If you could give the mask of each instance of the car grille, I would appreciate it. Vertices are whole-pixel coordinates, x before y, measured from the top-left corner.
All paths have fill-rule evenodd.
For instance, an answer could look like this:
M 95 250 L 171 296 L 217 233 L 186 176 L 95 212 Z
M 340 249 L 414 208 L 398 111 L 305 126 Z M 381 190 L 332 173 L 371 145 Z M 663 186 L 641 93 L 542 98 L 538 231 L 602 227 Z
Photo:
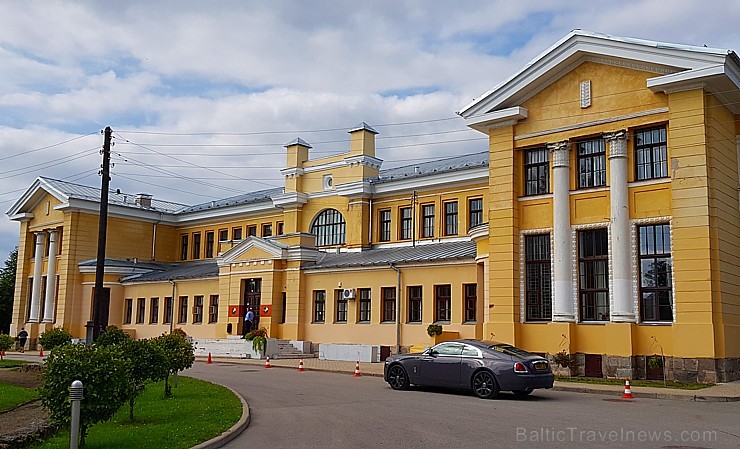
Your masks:
M 545 361 L 538 361 L 533 363 L 534 370 L 537 372 L 544 372 L 548 371 L 548 363 Z

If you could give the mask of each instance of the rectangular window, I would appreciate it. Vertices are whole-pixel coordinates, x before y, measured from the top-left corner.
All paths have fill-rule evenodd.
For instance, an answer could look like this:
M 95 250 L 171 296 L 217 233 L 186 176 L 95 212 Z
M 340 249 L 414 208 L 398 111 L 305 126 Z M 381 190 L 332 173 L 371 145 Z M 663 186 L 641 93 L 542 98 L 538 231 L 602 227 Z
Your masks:
M 200 259 L 201 241 L 201 234 L 199 233 L 194 233 L 193 236 L 193 248 L 192 252 L 194 261 L 195 260 Z
M 263 224 L 262 227 L 262 237 L 268 237 L 272 236 L 272 224 L 270 223 L 266 224 Z
M 209 231 L 205 234 L 206 236 L 205 258 L 212 258 L 214 254 L 214 240 L 215 236 L 213 231 Z
M 185 235 L 181 235 L 181 260 L 187 260 L 188 258 L 188 236 L 186 233 Z
M 125 301 L 124 320 L 124 324 L 130 324 L 132 323 L 133 313 L 133 299 L 131 298 L 126 298 Z
M 379 241 L 384 242 L 390 241 L 391 237 L 391 213 L 390 209 L 389 209 L 379 211 Z
M 228 229 L 223 229 L 219 230 L 219 242 L 223 242 L 228 241 Z
M 203 317 L 203 296 L 194 296 L 193 317 L 193 323 L 198 324 L 202 323 Z
M 400 216 L 400 239 L 405 240 L 412 239 L 413 235 L 413 213 L 411 207 L 400 208 L 399 214 Z
M 359 290 L 359 322 L 363 322 L 365 323 L 370 322 L 371 316 L 371 289 L 364 288 Z
M 346 323 L 347 321 L 348 300 L 344 298 L 343 294 L 343 290 L 335 290 L 335 301 L 336 307 L 335 322 L 342 323 Z
M 437 285 L 435 288 L 435 321 L 440 321 L 449 322 L 451 318 L 451 285 Z
M 160 298 L 154 297 L 150 299 L 150 324 L 154 324 L 158 323 L 159 315 L 159 299 Z
M 396 287 L 383 287 L 381 290 L 382 299 L 383 303 L 383 322 L 395 322 L 396 318 Z
M 57 228 L 57 255 L 61 255 L 62 254 L 63 244 L 63 228 Z
M 435 217 L 434 204 L 427 204 L 422 206 L 422 237 L 427 238 L 434 237 L 434 225 Z
M 326 294 L 324 290 L 314 291 L 314 306 L 313 323 L 325 323 L 325 310 Z
M 549 234 L 525 236 L 525 289 L 526 321 L 551 321 L 552 298 L 551 291 L 551 269 L 550 238 Z
M 666 224 L 638 226 L 639 252 L 639 273 L 641 308 L 641 321 L 660 321 L 669 322 L 673 321 L 672 302 L 672 270 L 670 225 Z
M 136 324 L 140 324 L 144 323 L 145 319 L 145 298 L 138 298 L 137 301 L 137 305 Z
M 241 240 L 242 238 L 242 227 L 236 227 L 232 228 L 232 240 Z
M 579 279 L 579 292 L 581 321 L 609 321 L 608 260 L 608 233 L 606 229 L 598 229 L 594 230 L 578 231 Z
M 408 288 L 408 312 L 409 310 L 408 321 L 411 323 L 420 323 L 422 320 L 422 286 L 412 286 Z
M 595 139 L 593 140 L 582 141 L 577 143 L 578 179 L 578 188 L 585 188 L 602 186 L 606 186 L 606 171 L 605 144 L 603 139 Z
M 444 203 L 445 209 L 445 235 L 447 236 L 458 235 L 458 205 L 457 200 L 453 202 L 448 202 Z
M 277 235 L 283 235 L 284 233 L 284 222 L 280 221 L 281 222 L 277 222 L 276 227 L 277 225 Z
M 179 296 L 179 309 L 178 324 L 187 324 L 188 306 L 188 296 Z
M 482 198 L 475 198 L 469 200 L 469 229 L 479 225 L 483 223 L 483 202 Z
M 464 302 L 464 315 L 466 323 L 471 323 L 476 321 L 477 299 L 477 284 L 463 284 Z
M 50 236 L 49 234 L 45 232 L 43 236 L 44 244 L 44 257 L 48 257 L 49 256 L 50 246 Z
M 218 322 L 218 317 L 219 295 L 211 295 L 209 303 L 209 318 L 208 323 L 214 323 Z
M 172 297 L 164 297 L 164 304 L 165 308 L 164 311 L 163 323 L 168 324 L 172 323 L 173 317 L 174 305 L 174 301 Z
M 247 236 L 256 236 L 257 234 L 257 226 L 255 225 L 251 225 L 247 227 Z
M 667 139 L 665 126 L 661 126 L 646 129 L 636 130 L 634 134 L 634 141 L 636 180 L 644 180 L 668 177 L 667 160 Z
M 544 194 L 549 192 L 549 151 L 545 148 L 538 148 L 525 150 L 524 155 L 524 167 L 525 189 L 525 195 L 535 195 Z

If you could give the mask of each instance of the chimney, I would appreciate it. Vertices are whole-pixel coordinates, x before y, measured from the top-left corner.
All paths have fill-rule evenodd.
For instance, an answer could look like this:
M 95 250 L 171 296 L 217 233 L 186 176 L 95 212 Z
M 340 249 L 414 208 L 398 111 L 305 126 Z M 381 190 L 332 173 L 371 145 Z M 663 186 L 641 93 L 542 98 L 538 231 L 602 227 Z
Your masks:
M 136 195 L 135 200 L 136 205 L 142 207 L 151 208 L 152 204 L 152 200 L 153 196 L 149 194 L 141 193 L 140 193 Z
M 379 133 L 365 122 L 361 122 L 360 124 L 350 130 L 349 132 L 351 136 L 350 141 L 350 155 L 363 155 L 375 157 L 375 136 Z

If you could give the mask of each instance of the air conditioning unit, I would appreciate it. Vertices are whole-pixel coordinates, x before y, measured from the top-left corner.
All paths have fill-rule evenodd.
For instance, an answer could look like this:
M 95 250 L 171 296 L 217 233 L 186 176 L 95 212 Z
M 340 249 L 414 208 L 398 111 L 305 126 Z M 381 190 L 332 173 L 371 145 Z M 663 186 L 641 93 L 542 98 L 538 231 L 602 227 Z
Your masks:
M 343 299 L 355 299 L 355 289 L 346 288 L 348 289 L 344 289 L 342 295 Z

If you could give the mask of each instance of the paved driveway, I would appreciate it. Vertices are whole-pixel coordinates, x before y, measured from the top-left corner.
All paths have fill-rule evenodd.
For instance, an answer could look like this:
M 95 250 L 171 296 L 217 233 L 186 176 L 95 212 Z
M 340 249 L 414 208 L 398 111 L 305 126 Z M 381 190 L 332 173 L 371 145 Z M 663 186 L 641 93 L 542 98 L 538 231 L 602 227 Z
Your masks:
M 250 406 L 252 420 L 247 430 L 225 447 L 232 448 L 262 447 L 279 448 L 314 447 L 328 448 L 397 447 L 412 448 L 449 447 L 511 447 L 518 446 L 558 448 L 587 447 L 670 447 L 674 446 L 740 448 L 740 403 L 704 403 L 647 399 L 628 401 L 600 395 L 539 390 L 523 401 L 503 393 L 498 400 L 480 400 L 467 393 L 422 389 L 400 392 L 391 390 L 381 378 L 365 376 L 357 378 L 350 375 L 279 368 L 265 369 L 260 366 L 217 362 L 211 365 L 198 362 L 185 374 L 230 386 L 245 397 Z

